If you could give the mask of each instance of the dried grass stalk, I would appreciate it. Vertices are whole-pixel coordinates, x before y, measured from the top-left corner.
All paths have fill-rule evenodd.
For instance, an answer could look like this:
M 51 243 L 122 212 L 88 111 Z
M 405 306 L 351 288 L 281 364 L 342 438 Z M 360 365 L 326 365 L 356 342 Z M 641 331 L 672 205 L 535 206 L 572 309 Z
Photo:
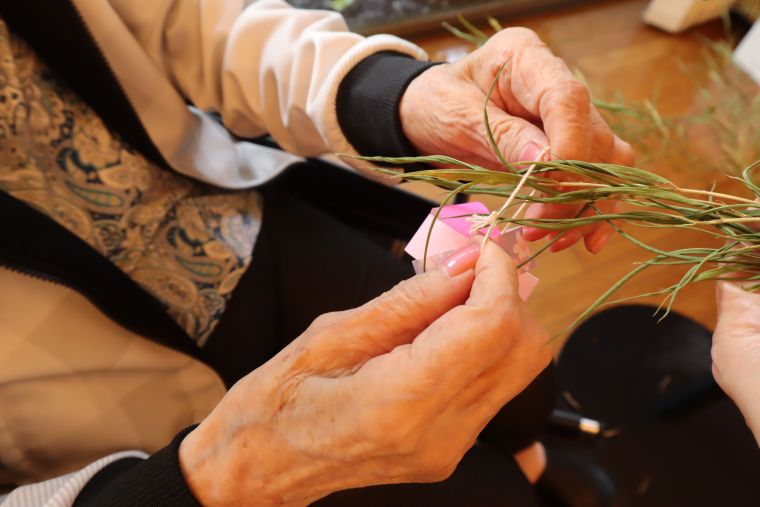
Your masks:
M 497 215 L 481 218 L 503 225 L 511 224 L 541 228 L 561 232 L 522 265 L 538 257 L 568 229 L 608 221 L 619 235 L 652 255 L 649 259 L 637 265 L 594 301 L 569 327 L 584 319 L 604 304 L 623 301 L 611 299 L 628 281 L 653 266 L 678 266 L 687 268 L 679 282 L 634 297 L 662 295 L 662 318 L 668 315 L 678 294 L 691 284 L 712 280 L 742 281 L 748 291 L 760 291 L 760 187 L 753 177 L 760 167 L 760 161 L 744 167 L 737 176 L 728 176 L 741 183 L 745 195 L 736 195 L 709 190 L 681 187 L 659 175 L 641 168 L 573 160 L 531 161 L 508 164 L 494 142 L 487 115 L 484 111 L 484 120 L 492 149 L 504 167 L 503 171 L 492 170 L 447 156 L 427 156 L 400 158 L 376 157 L 353 157 L 378 164 L 405 165 L 422 163 L 435 164 L 442 168 L 400 174 L 392 169 L 376 169 L 392 178 L 429 183 L 450 191 L 443 204 L 459 193 L 502 196 L 509 201 Z M 701 246 L 669 250 L 659 249 L 640 240 L 625 230 L 626 226 L 695 230 L 724 240 L 724 246 L 718 248 Z M 513 209 L 532 203 L 581 205 L 582 211 L 575 218 L 553 219 L 522 218 Z M 462 19 L 468 33 L 452 27 L 448 29 L 479 41 L 488 36 Z M 611 199 L 621 202 L 623 211 L 604 213 L 597 206 L 597 202 Z M 570 176 L 570 181 L 559 182 L 552 176 L 559 172 Z M 494 29 L 499 29 L 498 21 L 490 20 Z M 597 213 L 583 217 L 589 209 Z M 647 115 L 657 116 L 653 108 Z M 620 109 L 629 115 L 629 109 Z

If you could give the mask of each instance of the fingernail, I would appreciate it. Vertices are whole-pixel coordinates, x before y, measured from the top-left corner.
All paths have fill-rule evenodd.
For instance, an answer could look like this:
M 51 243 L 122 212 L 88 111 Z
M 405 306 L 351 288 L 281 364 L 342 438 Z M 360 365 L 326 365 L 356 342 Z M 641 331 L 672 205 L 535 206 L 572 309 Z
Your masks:
M 591 253 L 595 255 L 600 252 L 607 243 L 612 235 L 614 231 L 613 230 L 609 230 L 602 234 L 598 234 L 589 241 L 588 249 Z
M 480 254 L 480 246 L 477 244 L 471 243 L 454 252 L 443 260 L 441 264 L 441 269 L 451 277 L 456 276 L 468 270 L 473 268 Z
M 594 255 L 598 254 L 602 250 L 605 245 L 607 241 L 608 237 L 607 235 L 601 235 L 594 238 L 590 240 L 588 247 L 588 251 Z
M 529 143 L 522 151 L 520 157 L 520 161 L 525 162 L 530 162 L 537 161 L 541 154 L 542 150 L 537 144 L 533 143 Z
M 557 240 L 550 248 L 550 252 L 556 253 L 565 249 L 571 246 L 578 240 L 574 236 L 567 234 L 566 235 Z
M 524 227 L 522 233 L 525 240 L 530 242 L 538 240 L 546 236 L 550 231 L 547 229 L 543 229 L 532 227 Z

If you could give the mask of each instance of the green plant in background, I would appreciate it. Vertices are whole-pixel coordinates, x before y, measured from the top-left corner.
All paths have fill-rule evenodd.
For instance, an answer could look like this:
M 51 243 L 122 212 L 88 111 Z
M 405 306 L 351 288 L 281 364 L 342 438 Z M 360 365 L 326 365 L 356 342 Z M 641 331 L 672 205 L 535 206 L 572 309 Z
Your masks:
M 331 0 L 330 4 L 330 8 L 338 12 L 342 12 L 352 4 L 353 4 L 354 0 Z
M 475 47 L 479 47 L 486 43 L 491 36 L 479 28 L 461 15 L 457 17 L 464 29 L 460 29 L 446 22 L 442 23 L 443 27 L 452 34 L 462 39 L 472 43 Z M 503 25 L 495 18 L 490 16 L 486 18 L 488 23 L 495 33 L 504 29 Z
M 733 63 L 733 41 L 729 38 L 721 41 L 704 40 L 703 56 L 700 65 L 690 67 L 682 64 L 682 71 L 688 74 L 707 73 L 709 83 L 698 90 L 696 114 L 681 117 L 680 121 L 684 126 L 685 135 L 682 141 L 684 152 L 693 153 L 688 147 L 707 142 L 709 150 L 705 153 L 697 153 L 703 164 L 707 164 L 711 169 L 734 174 L 738 172 L 751 160 L 760 158 L 760 124 L 757 120 L 760 116 L 760 87 L 741 69 Z

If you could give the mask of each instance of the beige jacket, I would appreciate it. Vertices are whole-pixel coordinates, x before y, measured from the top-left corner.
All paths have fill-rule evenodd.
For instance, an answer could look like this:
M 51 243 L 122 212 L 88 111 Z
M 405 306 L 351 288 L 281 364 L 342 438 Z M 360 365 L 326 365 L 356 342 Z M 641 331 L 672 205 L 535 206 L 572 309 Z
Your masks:
M 333 152 L 354 153 L 337 124 L 335 98 L 342 79 L 359 61 L 376 52 L 390 50 L 424 60 L 424 51 L 405 41 L 385 34 L 366 38 L 348 32 L 344 20 L 333 12 L 292 10 L 283 0 L 150 0 L 72 0 L 153 141 L 167 162 L 178 171 L 201 181 L 228 188 L 248 188 L 266 181 L 303 156 Z M 0 268 L 0 483 L 28 483 L 75 470 L 103 456 L 122 450 L 136 449 L 150 453 L 165 445 L 179 429 L 203 418 L 226 392 L 218 374 L 199 362 L 137 336 L 104 317 L 87 299 L 71 290 Z M 238 141 L 238 137 L 254 137 L 268 132 L 293 155 Z M 218 112 L 225 120 L 224 127 L 206 112 Z

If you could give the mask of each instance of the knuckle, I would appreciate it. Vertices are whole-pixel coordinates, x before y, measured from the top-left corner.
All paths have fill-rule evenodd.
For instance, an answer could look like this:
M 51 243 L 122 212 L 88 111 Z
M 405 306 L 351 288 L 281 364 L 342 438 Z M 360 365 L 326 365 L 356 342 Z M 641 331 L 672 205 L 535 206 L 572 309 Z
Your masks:
M 580 117 L 575 117 L 575 113 L 585 115 L 591 112 L 591 96 L 589 91 L 581 82 L 574 78 L 565 78 L 558 78 L 553 84 L 545 89 L 539 99 L 541 109 L 544 110 L 551 106 L 572 114 L 575 122 Z
M 418 467 L 418 479 L 422 482 L 439 482 L 448 479 L 454 472 L 461 458 L 460 454 L 452 457 L 450 452 L 443 450 L 438 450 L 429 454 L 422 459 Z
M 497 140 L 506 140 L 515 135 L 518 129 L 515 122 L 508 118 L 497 120 L 492 121 L 490 125 L 492 132 L 494 136 Z
M 508 35 L 513 38 L 519 41 L 526 42 L 535 42 L 541 40 L 537 33 L 533 30 L 525 27 L 511 27 L 504 30 L 505 35 Z
M 614 154 L 615 144 L 615 138 L 613 133 L 606 125 L 602 125 L 594 137 L 595 148 L 596 152 L 600 154 L 601 161 L 606 162 L 610 160 Z
M 348 311 L 337 311 L 335 312 L 329 312 L 321 315 L 314 319 L 311 324 L 307 329 L 307 334 L 316 332 L 331 328 L 342 322 L 346 318 Z
M 401 282 L 388 293 L 390 301 L 397 304 L 402 308 L 410 308 L 410 310 L 419 310 L 422 305 L 421 302 L 426 300 L 431 296 L 429 288 L 417 278 L 412 278 Z
M 589 90 L 579 81 L 575 79 L 570 79 L 563 82 L 559 87 L 562 94 L 566 97 L 568 101 L 580 107 L 584 107 L 588 110 L 590 107 L 591 96 Z
M 420 316 L 426 314 L 426 303 L 432 295 L 427 287 L 414 278 L 400 283 L 368 306 L 370 319 L 382 325 L 390 324 L 403 327 L 409 321 L 411 316 Z
M 634 164 L 636 159 L 636 154 L 632 146 L 628 143 L 621 140 L 615 143 L 618 149 L 619 153 L 619 158 L 622 164 L 630 166 Z
M 356 328 L 354 315 L 356 315 L 356 310 L 347 310 L 343 311 L 329 312 L 316 317 L 309 326 L 298 338 L 304 349 L 320 348 L 322 344 L 328 346 L 334 337 L 339 337 L 345 334 L 345 330 Z
M 522 319 L 519 312 L 515 308 L 514 303 L 506 303 L 497 307 L 467 307 L 466 314 L 467 321 L 473 324 L 472 331 L 477 333 L 480 343 L 495 353 L 497 348 L 502 354 L 505 348 L 510 347 L 524 334 Z
M 508 119 L 494 121 L 490 124 L 492 133 L 497 144 L 509 159 L 514 160 L 519 158 L 520 142 L 519 142 L 522 130 L 516 122 Z

